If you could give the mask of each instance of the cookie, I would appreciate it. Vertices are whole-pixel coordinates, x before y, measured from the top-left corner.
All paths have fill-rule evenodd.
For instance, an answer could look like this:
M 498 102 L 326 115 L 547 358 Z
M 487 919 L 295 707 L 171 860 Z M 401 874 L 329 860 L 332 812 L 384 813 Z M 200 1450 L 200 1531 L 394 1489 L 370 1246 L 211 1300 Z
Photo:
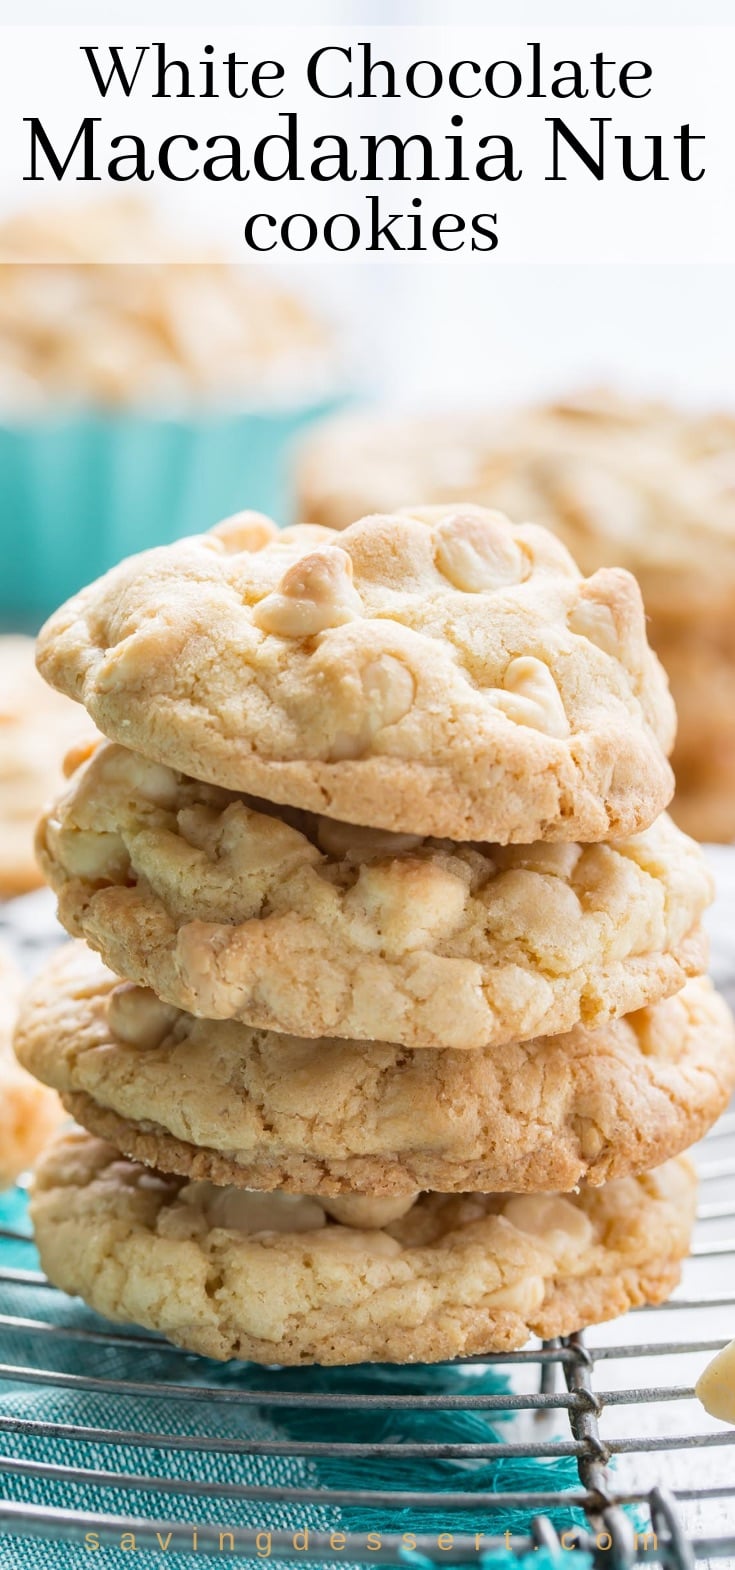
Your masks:
M 48 621 L 39 639 L 39 666 L 48 681 L 83 702 L 105 735 L 201 780 L 387 830 L 500 843 L 610 839 L 646 827 L 669 802 L 674 784 L 666 756 L 673 742 L 674 712 L 664 674 L 646 642 L 645 619 L 637 583 L 623 571 L 608 570 L 585 581 L 560 543 L 535 526 L 512 526 L 500 515 L 466 505 L 361 519 L 340 535 L 301 526 L 281 532 L 257 515 L 243 514 L 207 534 L 134 556 L 68 602 Z
M 14 1058 L 11 1042 L 19 1003 L 23 989 L 23 979 L 9 954 L 0 947 L 0 1188 L 10 1187 L 21 1174 L 29 1168 L 64 1115 L 62 1106 L 56 1094 L 27 1073 Z
M 58 895 L 60 920 L 74 936 L 83 936 L 119 976 L 150 987 L 163 1000 L 204 1018 L 231 1018 L 289 1034 L 389 1041 L 413 1047 L 475 1048 L 600 1023 L 672 993 L 705 965 L 700 918 L 711 897 L 711 879 L 700 850 L 664 816 L 642 834 L 609 844 L 543 844 L 503 847 L 432 840 L 365 829 L 243 798 L 196 782 L 114 744 L 103 744 L 73 775 L 69 788 L 40 824 L 37 849 L 47 879 Z
M 92 724 L 78 707 L 51 690 L 39 677 L 35 667 L 33 639 L 11 635 L 0 637 L 0 897 L 21 894 L 41 884 L 42 879 L 33 850 L 34 831 L 40 810 L 62 782 L 60 759 L 75 741 L 94 735 Z
M 413 504 L 418 497 L 427 503 L 472 502 L 502 509 L 514 520 L 529 519 L 552 530 L 564 541 L 586 574 L 613 564 L 633 571 L 641 584 L 647 611 L 655 617 L 685 611 L 687 616 L 731 614 L 735 604 L 735 420 L 731 416 L 701 415 L 598 391 L 512 412 L 412 417 L 348 414 L 321 426 L 304 449 L 298 479 L 301 518 L 340 530 L 365 513 Z
M 53 1285 L 80 1296 L 106 1318 L 159 1331 L 179 1346 L 218 1359 L 245 1359 L 270 1364 L 434 1361 L 519 1348 L 532 1333 L 551 1338 L 667 1296 L 679 1280 L 679 1264 L 688 1249 L 696 1196 L 695 1172 L 683 1157 L 644 1177 L 624 1179 L 570 1198 L 553 1195 L 423 1195 L 398 1207 L 406 1212 L 381 1225 L 386 1203 L 363 1201 L 355 1207 L 305 1196 L 253 1193 L 163 1176 L 121 1157 L 114 1148 L 78 1130 L 58 1137 L 38 1169 L 32 1206 L 33 1225 L 43 1267 Z M 332 1208 L 354 1224 L 333 1218 Z
M 161 225 L 154 209 L 128 198 L 113 198 L 79 206 L 26 209 L 0 222 L 0 388 L 6 406 L 43 411 L 62 402 L 109 408 L 168 409 L 194 402 L 216 409 L 258 399 L 259 404 L 316 395 L 333 387 L 337 368 L 335 347 L 325 326 L 305 304 L 254 268 L 230 266 L 211 246 Z
M 658 1165 L 700 1139 L 723 1110 L 735 1085 L 735 1034 L 727 1007 L 704 978 L 689 982 L 677 996 L 594 1031 L 579 1026 L 569 1034 L 474 1052 L 414 1052 L 380 1043 L 350 1043 L 278 1035 L 230 1022 L 200 1021 L 159 1002 L 151 992 L 119 981 L 81 944 L 62 948 L 29 990 L 16 1033 L 16 1051 L 27 1070 L 58 1090 L 74 1118 L 128 1156 L 162 1170 L 226 1185 L 330 1195 L 356 1189 L 376 1195 L 401 1195 L 424 1189 L 442 1191 L 570 1190 L 583 1181 L 595 1185 Z

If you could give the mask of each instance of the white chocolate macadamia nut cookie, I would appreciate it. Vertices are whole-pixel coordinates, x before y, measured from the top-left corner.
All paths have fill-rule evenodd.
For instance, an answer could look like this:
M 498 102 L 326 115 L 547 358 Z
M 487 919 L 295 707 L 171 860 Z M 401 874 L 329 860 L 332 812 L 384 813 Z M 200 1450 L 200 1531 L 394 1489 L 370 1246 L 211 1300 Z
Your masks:
M 303 524 L 280 532 L 258 515 L 242 514 L 209 533 L 130 558 L 70 601 L 49 620 L 39 639 L 39 667 L 49 682 L 84 703 L 103 732 L 147 757 L 223 787 L 389 830 L 500 843 L 610 839 L 646 827 L 669 802 L 674 782 L 666 757 L 674 740 L 674 713 L 664 673 L 647 645 L 643 607 L 636 581 L 623 570 L 606 569 L 585 580 L 560 542 L 534 525 L 513 526 L 500 514 L 468 505 L 418 509 L 360 520 L 340 534 Z
M 318 1195 L 335 1219 L 354 1225 L 383 1225 L 401 1215 L 417 1191 L 563 1191 L 651 1169 L 698 1141 L 724 1109 L 735 1084 L 735 1031 L 726 1005 L 703 977 L 691 981 L 675 996 L 593 1031 L 578 1025 L 571 1033 L 472 1052 L 417 1051 L 373 1041 L 311 1040 L 259 1030 L 231 1021 L 200 1020 L 159 1002 L 151 991 L 118 981 L 83 944 L 67 944 L 55 955 L 26 995 L 15 1037 L 16 1053 L 29 1071 L 59 1091 L 74 1119 L 133 1159 L 163 1171 L 247 1189 L 276 1189 Z
M 433 1361 L 518 1347 L 533 1333 L 550 1338 L 669 1295 L 679 1277 L 679 1263 L 689 1247 L 696 1188 L 693 1168 L 682 1157 L 643 1177 L 624 1179 L 574 1197 L 422 1194 L 401 1216 L 381 1227 L 345 1225 L 331 1215 L 332 1206 L 308 1196 L 251 1194 L 168 1178 L 125 1160 L 115 1149 L 78 1130 L 59 1136 L 38 1170 L 31 1212 L 42 1264 L 52 1284 L 81 1297 L 109 1319 L 155 1329 L 180 1346 L 222 1360 L 236 1358 L 281 1364 Z
M 603 1022 L 675 992 L 706 960 L 699 920 L 711 897 L 711 879 L 699 847 L 662 815 L 646 832 L 611 843 L 505 846 L 445 841 L 371 830 L 233 795 L 106 742 L 83 764 L 39 826 L 37 849 L 44 873 L 58 896 L 60 920 L 73 935 L 84 937 L 122 978 L 150 987 L 163 1001 L 209 1019 L 234 1019 L 297 1036 L 337 1036 L 423 1047 L 477 1048 Z

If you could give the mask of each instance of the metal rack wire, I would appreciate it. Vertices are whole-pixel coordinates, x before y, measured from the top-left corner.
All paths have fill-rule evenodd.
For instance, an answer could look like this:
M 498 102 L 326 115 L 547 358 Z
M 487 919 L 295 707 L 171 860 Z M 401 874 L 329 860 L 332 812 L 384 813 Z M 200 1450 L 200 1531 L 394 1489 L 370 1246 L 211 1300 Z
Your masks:
M 129 1513 L 129 1493 L 207 1500 L 219 1509 L 247 1499 L 260 1505 L 331 1506 L 338 1510 L 390 1507 L 410 1511 L 417 1552 L 432 1562 L 478 1561 L 477 1531 L 482 1531 L 482 1552 L 509 1547 L 518 1555 L 541 1546 L 591 1552 L 598 1563 L 616 1567 L 651 1561 L 685 1570 L 701 1560 L 735 1561 L 735 1469 L 732 1465 L 735 1431 L 707 1420 L 691 1396 L 695 1371 L 724 1343 L 723 1322 L 735 1306 L 735 1203 L 726 1193 L 735 1171 L 735 1112 L 726 1117 L 700 1148 L 701 1204 L 693 1254 L 678 1292 L 663 1308 L 642 1310 L 608 1326 L 503 1357 L 469 1360 L 464 1366 L 496 1364 L 509 1372 L 515 1389 L 487 1394 L 304 1393 L 300 1388 L 243 1388 L 155 1381 L 156 1408 L 174 1414 L 178 1402 L 217 1403 L 228 1430 L 215 1436 L 131 1426 L 116 1421 L 116 1402 L 153 1393 L 146 1381 L 114 1378 L 98 1362 L 110 1349 L 168 1352 L 165 1342 L 133 1331 L 91 1327 L 71 1310 L 59 1324 L 45 1310 L 56 1295 L 38 1272 L 20 1268 L 0 1269 L 0 1293 L 20 1286 L 33 1294 L 34 1316 L 0 1313 L 3 1343 L 16 1334 L 33 1355 L 0 1364 L 0 1529 L 11 1535 L 79 1543 L 84 1532 L 95 1531 L 100 1545 L 119 1545 L 122 1531 L 134 1532 L 138 1549 L 159 1548 L 162 1535 L 170 1551 L 201 1555 L 219 1552 L 221 1527 L 201 1522 L 193 1539 L 191 1525 Z M 441 1510 L 468 1523 L 439 1553 L 435 1534 L 421 1533 L 422 1516 L 437 1510 L 437 1495 L 428 1489 L 377 1494 L 373 1487 L 327 1488 L 163 1476 L 155 1460 L 162 1449 L 180 1453 L 221 1451 L 231 1456 L 333 1457 L 384 1462 L 392 1457 L 457 1461 L 457 1489 L 440 1494 Z M 470 1487 L 472 1462 L 574 1457 L 580 1486 L 562 1496 L 553 1491 L 479 1493 Z M 272 1408 L 319 1408 L 344 1414 L 344 1441 L 256 1438 L 238 1433 L 237 1414 L 264 1404 Z M 100 1394 L 108 1401 L 109 1422 L 85 1425 L 19 1417 L 6 1411 L 1 1390 L 33 1387 Z M 436 1430 L 427 1439 L 367 1442 L 349 1438 L 355 1414 L 376 1408 L 435 1414 Z M 18 1457 L 7 1450 L 9 1434 L 64 1439 L 73 1449 L 93 1440 L 102 1458 L 94 1467 Z M 504 1437 L 457 1444 L 442 1439 L 442 1415 L 453 1408 L 514 1417 Z M 47 1507 L 7 1497 L 9 1478 L 66 1485 L 80 1500 L 70 1508 Z M 271 1558 L 335 1561 L 329 1538 L 336 1526 L 309 1534 L 309 1549 L 295 1552 L 291 1530 L 272 1530 Z M 397 1534 L 386 1534 L 369 1559 L 394 1563 L 411 1558 Z M 84 1509 L 84 1493 L 94 1486 L 112 1491 L 120 1507 L 108 1515 Z M 559 1505 L 584 1511 L 585 1524 L 560 1535 L 546 1513 Z M 524 1512 L 528 1527 L 507 1536 L 491 1524 L 508 1512 Z M 254 1532 L 237 1529 L 237 1553 L 254 1552 Z M 62 1346 L 83 1371 L 59 1367 Z M 23 1235 L 5 1228 L 3 1238 L 17 1243 Z

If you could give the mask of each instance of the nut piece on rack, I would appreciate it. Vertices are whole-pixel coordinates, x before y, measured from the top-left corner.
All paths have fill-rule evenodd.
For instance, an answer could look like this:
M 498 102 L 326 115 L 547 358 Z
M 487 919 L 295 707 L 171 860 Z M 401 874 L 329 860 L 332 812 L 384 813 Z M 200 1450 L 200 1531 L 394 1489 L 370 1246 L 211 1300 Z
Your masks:
M 732 1341 L 708 1364 L 696 1383 L 695 1393 L 704 1408 L 710 1416 L 731 1424 L 735 1424 L 735 1341 Z

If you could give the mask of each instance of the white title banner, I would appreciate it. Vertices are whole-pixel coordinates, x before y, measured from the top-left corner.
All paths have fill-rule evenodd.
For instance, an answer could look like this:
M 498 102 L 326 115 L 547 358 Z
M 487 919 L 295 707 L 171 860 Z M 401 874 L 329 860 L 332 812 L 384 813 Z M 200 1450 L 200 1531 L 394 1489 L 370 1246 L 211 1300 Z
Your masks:
M 89 204 L 95 198 L 144 196 L 178 222 L 184 260 L 217 244 L 234 260 L 356 260 L 472 262 L 721 262 L 735 259 L 735 114 L 731 84 L 735 28 L 607 27 L 566 28 L 362 27 L 119 28 L 90 26 L 3 28 L 0 103 L 3 153 L 0 198 L 3 214 Z M 109 259 L 104 227 L 80 219 L 76 237 L 85 257 Z M 143 261 L 156 255 L 150 233 L 141 224 L 136 254 Z

